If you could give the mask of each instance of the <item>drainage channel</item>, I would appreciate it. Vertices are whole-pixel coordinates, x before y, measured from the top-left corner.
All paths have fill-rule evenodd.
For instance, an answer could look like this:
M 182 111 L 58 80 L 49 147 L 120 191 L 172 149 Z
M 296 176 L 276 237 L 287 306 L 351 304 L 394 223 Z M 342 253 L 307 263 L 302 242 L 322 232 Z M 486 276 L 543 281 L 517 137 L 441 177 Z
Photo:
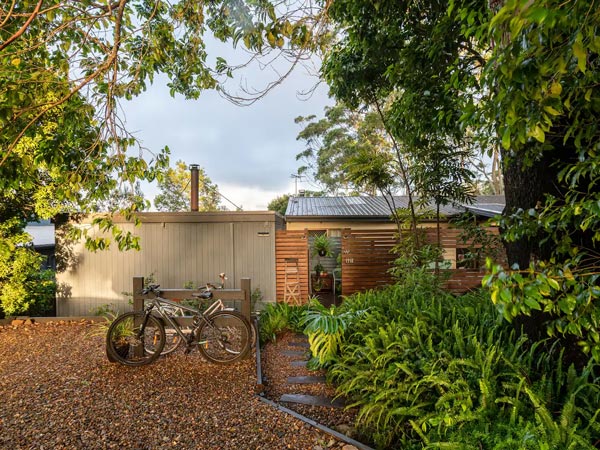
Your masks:
M 374 450 L 374 449 L 343 434 L 326 426 L 319 423 L 314 420 L 300 414 L 269 399 L 264 396 L 264 383 L 262 370 L 261 355 L 259 337 L 259 325 L 258 320 L 254 317 L 254 323 L 256 327 L 257 334 L 256 351 L 256 371 L 257 377 L 256 392 L 255 396 L 262 402 L 267 404 L 300 420 L 305 423 L 310 425 L 326 433 L 335 438 L 348 444 L 352 445 L 360 450 Z

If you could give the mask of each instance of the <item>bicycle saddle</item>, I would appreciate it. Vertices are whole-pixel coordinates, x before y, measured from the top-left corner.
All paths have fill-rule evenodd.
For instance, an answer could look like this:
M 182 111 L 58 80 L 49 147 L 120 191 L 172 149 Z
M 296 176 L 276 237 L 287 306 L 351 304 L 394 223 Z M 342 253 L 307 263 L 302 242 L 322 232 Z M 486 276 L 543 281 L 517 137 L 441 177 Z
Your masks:
M 203 299 L 209 299 L 213 298 L 213 293 L 210 291 L 204 291 L 198 294 L 192 294 L 193 297 L 197 297 Z

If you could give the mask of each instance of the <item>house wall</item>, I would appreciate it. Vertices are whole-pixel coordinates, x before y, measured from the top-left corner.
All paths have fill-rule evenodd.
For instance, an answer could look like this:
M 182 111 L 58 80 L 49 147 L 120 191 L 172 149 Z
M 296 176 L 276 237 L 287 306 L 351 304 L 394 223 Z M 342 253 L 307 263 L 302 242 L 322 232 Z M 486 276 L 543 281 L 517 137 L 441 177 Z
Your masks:
M 121 227 L 140 236 L 142 249 L 121 252 L 114 246 L 107 250 L 92 253 L 85 249 L 82 241 L 71 244 L 71 265 L 66 260 L 66 252 L 59 250 L 59 266 L 64 269 L 56 274 L 60 289 L 57 298 L 57 316 L 86 315 L 99 306 L 109 304 L 120 311 L 131 310 L 126 293 L 132 291 L 132 277 L 137 276 L 148 276 L 152 274 L 157 283 L 166 288 L 183 288 L 186 283 L 193 282 L 196 286 L 219 281 L 218 274 L 224 271 L 227 275 L 226 288 L 240 288 L 240 278 L 251 277 L 252 289 L 260 288 L 264 301 L 275 301 L 275 230 L 282 227 L 281 217 L 273 213 L 185 213 L 175 214 L 147 213 L 140 216 L 142 223 L 138 229 L 129 223 L 119 223 Z M 92 235 L 99 232 L 87 222 L 75 226 L 87 228 Z M 57 245 L 64 247 L 68 244 L 62 238 Z

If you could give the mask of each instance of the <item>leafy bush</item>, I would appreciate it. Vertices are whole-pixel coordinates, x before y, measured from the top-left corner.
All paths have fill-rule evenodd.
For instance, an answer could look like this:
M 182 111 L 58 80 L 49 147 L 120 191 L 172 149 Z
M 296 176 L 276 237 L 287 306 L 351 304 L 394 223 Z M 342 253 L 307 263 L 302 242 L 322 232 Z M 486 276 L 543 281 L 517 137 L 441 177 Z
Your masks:
M 498 313 L 486 293 L 479 292 L 457 297 L 441 292 L 427 274 L 415 272 L 401 284 L 382 290 L 358 294 L 347 299 L 341 307 L 319 312 L 312 310 L 306 315 L 307 330 L 314 334 L 313 343 L 331 339 L 335 344 L 310 347 L 329 367 L 328 377 L 337 384 L 338 394 L 348 398 L 351 405 L 359 408 L 358 424 L 380 448 L 533 449 L 594 448 L 592 443 L 600 438 L 599 414 L 600 396 L 599 380 L 591 364 L 578 373 L 573 366 L 565 370 L 561 352 L 543 342 L 530 342 L 525 334 L 520 336 Z
M 268 303 L 262 311 L 259 317 L 260 339 L 260 343 L 262 344 L 275 339 L 277 334 L 287 329 L 297 332 L 303 332 L 303 317 L 307 309 L 307 305 L 299 306 L 293 306 L 286 303 Z
M 0 312 L 6 315 L 30 315 L 34 316 L 41 315 L 52 309 L 55 298 L 56 286 L 53 270 L 41 270 L 43 257 L 29 247 L 31 237 L 25 233 L 18 231 L 20 227 L 18 221 L 8 220 L 0 226 Z

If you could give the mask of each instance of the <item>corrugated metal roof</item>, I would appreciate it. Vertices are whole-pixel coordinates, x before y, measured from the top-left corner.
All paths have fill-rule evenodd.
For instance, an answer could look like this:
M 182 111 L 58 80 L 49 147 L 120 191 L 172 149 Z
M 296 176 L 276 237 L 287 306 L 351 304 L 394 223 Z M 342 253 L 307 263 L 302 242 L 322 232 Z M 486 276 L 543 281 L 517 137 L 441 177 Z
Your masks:
M 29 223 L 25 228 L 25 232 L 31 235 L 34 247 L 46 247 L 55 245 L 55 225 L 48 222 L 39 224 L 37 223 Z
M 286 218 L 290 219 L 299 218 L 315 218 L 319 217 L 340 218 L 390 218 L 390 208 L 387 201 L 392 202 L 395 208 L 408 208 L 408 196 L 381 197 L 364 197 L 291 197 L 286 212 Z M 482 196 L 476 198 L 475 204 L 468 207 L 474 210 L 481 206 L 486 205 L 485 209 L 498 208 L 501 204 L 500 213 L 504 205 L 504 196 Z M 453 216 L 465 212 L 465 207 L 455 207 L 451 205 L 441 206 L 441 214 L 448 216 Z M 482 204 L 478 203 L 481 198 Z M 431 206 L 432 212 L 435 207 Z
M 472 205 L 465 205 L 465 208 L 475 214 L 486 217 L 494 217 L 502 213 L 504 209 L 505 205 L 505 200 L 504 196 L 478 196 L 476 202 Z

